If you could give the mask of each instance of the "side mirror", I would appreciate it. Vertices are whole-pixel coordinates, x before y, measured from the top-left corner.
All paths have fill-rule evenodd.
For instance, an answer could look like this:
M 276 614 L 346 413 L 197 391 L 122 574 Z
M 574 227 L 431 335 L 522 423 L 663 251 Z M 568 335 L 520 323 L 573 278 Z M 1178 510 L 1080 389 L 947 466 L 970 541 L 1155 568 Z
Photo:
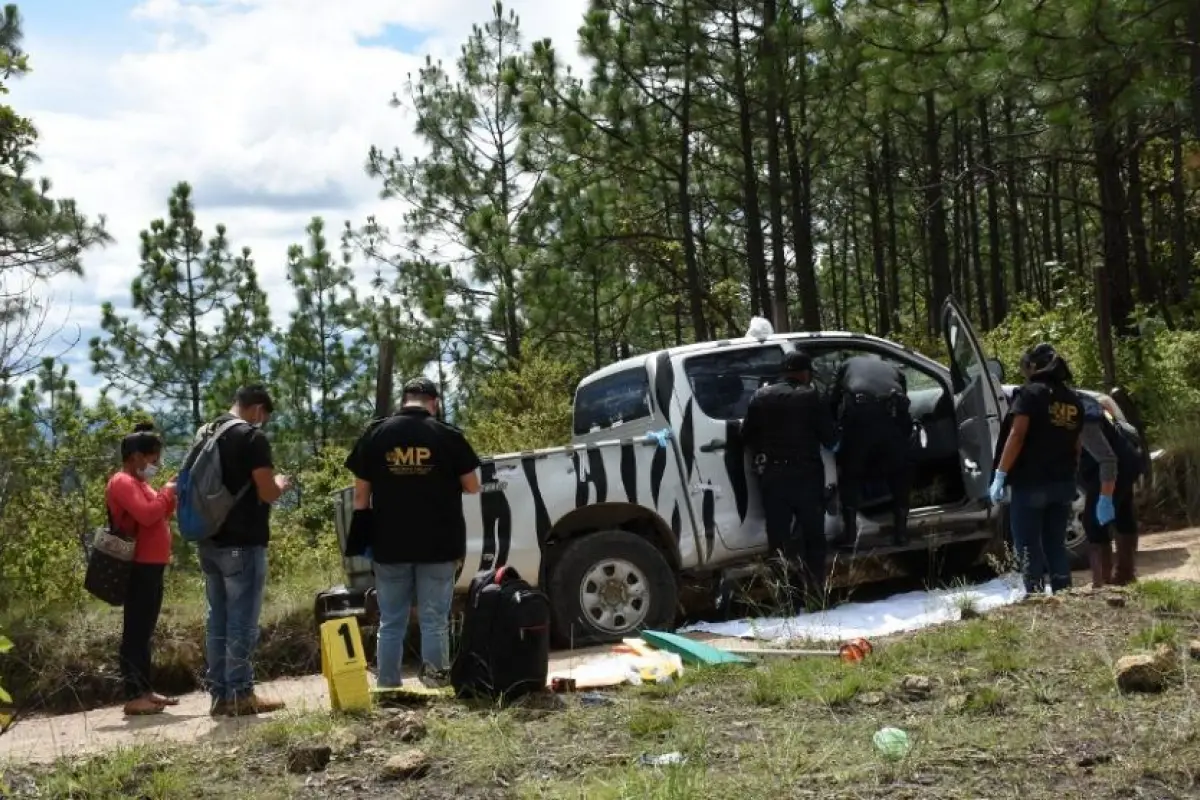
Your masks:
M 1004 382 L 1005 378 L 1005 368 L 1002 362 L 995 358 L 991 358 L 986 360 L 986 364 L 989 372 L 997 381 Z

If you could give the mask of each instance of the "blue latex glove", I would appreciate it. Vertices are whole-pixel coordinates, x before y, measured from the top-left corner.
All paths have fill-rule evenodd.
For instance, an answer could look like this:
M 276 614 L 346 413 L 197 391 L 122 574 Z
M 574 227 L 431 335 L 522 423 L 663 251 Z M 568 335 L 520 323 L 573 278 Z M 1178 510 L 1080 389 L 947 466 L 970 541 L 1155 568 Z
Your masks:
M 994 474 L 993 479 L 989 488 L 989 496 L 994 505 L 1000 503 L 1004 496 L 1004 491 L 1007 475 L 1005 472 L 997 470 Z
M 835 455 L 839 452 L 840 448 L 840 440 L 835 443 L 829 450 L 830 453 Z
M 363 555 L 364 558 L 370 561 L 373 561 L 373 549 L 369 546 L 365 548 Z
M 1115 509 L 1113 499 L 1110 495 L 1101 495 L 1096 506 L 1096 518 L 1098 523 L 1102 526 L 1107 525 L 1115 519 Z

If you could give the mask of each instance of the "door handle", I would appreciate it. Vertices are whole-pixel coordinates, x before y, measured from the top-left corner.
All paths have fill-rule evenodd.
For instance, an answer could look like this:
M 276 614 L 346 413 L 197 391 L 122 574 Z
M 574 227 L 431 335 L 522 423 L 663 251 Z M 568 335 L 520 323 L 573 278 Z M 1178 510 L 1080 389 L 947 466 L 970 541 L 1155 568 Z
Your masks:
M 726 449 L 726 440 L 715 438 L 706 444 L 700 446 L 699 451 L 705 453 L 709 453 Z

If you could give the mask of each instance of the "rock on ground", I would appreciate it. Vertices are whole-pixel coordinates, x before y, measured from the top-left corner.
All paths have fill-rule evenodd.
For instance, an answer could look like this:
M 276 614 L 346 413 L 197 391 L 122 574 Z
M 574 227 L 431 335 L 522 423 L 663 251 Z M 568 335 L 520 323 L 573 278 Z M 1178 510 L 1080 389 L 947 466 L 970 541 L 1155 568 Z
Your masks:
M 413 748 L 401 752 L 391 757 L 383 766 L 382 775 L 385 779 L 398 780 L 415 780 L 425 776 L 428 772 L 430 765 L 430 758 L 424 751 Z
M 1124 692 L 1158 693 L 1164 690 L 1172 676 L 1178 670 L 1178 661 L 1175 649 L 1168 645 L 1163 644 L 1158 646 L 1152 654 L 1144 653 L 1124 656 L 1117 661 L 1115 666 L 1116 680 L 1119 689 Z
M 384 724 L 385 730 L 394 735 L 402 742 L 409 743 L 420 741 L 427 735 L 427 728 L 420 716 L 412 712 L 403 712 L 390 717 Z

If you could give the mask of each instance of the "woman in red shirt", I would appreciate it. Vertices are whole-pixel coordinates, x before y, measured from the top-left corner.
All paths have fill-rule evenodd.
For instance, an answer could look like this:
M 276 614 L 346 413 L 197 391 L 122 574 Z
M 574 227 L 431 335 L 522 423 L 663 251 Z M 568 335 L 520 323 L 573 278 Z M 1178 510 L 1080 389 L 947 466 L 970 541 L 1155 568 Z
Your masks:
M 150 423 L 141 423 L 121 441 L 122 469 L 111 478 L 106 487 L 106 502 L 116 530 L 135 539 L 134 562 L 124 609 L 124 622 L 119 657 L 126 698 L 125 713 L 129 715 L 160 714 L 166 705 L 178 705 L 178 700 L 155 693 L 151 687 L 151 641 L 161 609 L 164 591 L 164 574 L 171 555 L 171 535 L 168 521 L 176 506 L 175 483 L 169 483 L 160 491 L 155 491 L 147 482 L 158 470 L 164 442 Z

